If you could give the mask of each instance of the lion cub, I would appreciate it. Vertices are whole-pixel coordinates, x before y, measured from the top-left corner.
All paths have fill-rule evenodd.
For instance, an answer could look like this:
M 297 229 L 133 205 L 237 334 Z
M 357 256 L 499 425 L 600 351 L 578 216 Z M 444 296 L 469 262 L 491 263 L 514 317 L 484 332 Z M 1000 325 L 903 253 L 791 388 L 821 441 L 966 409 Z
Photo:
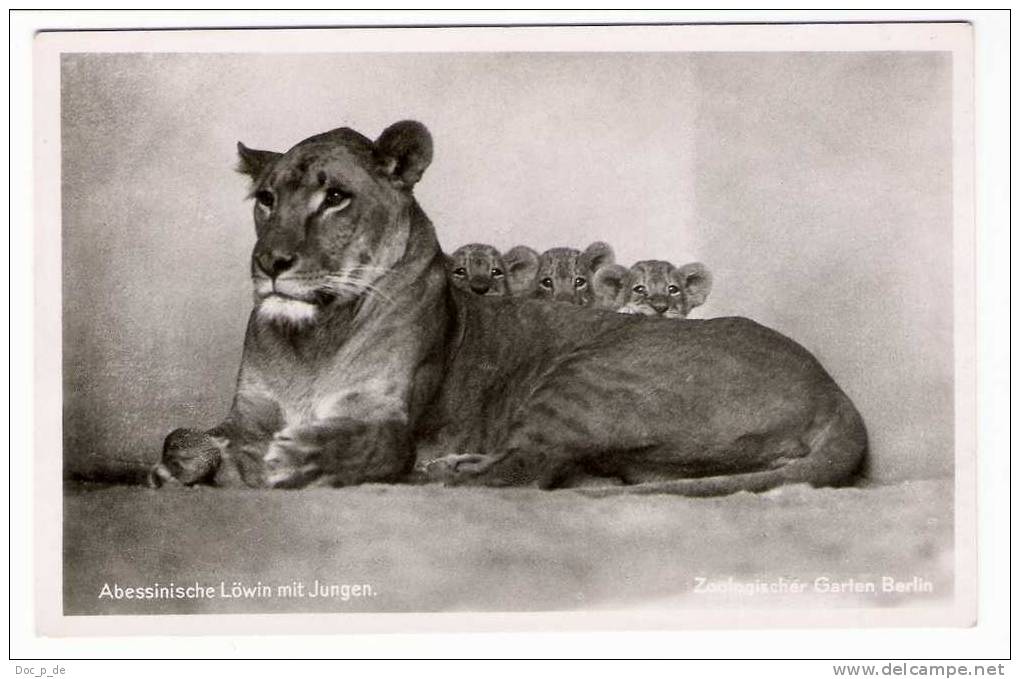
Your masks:
M 594 275 L 600 268 L 614 264 L 615 258 L 613 249 L 605 242 L 593 242 L 584 251 L 563 247 L 549 249 L 539 255 L 529 248 L 520 246 L 513 251 L 515 260 L 528 262 L 520 267 L 522 272 L 518 279 L 518 285 L 525 291 L 521 294 L 534 298 L 567 303 L 582 306 L 593 306 L 596 301 L 596 294 L 592 283 Z M 526 273 L 532 271 L 531 279 L 526 279 Z
M 494 246 L 475 243 L 462 246 L 446 257 L 448 279 L 455 288 L 483 296 L 521 296 L 529 293 L 538 267 L 538 256 L 532 249 L 525 246 L 516 246 L 503 255 Z
M 593 282 L 598 307 L 625 313 L 681 319 L 686 318 L 692 310 L 706 301 L 712 286 L 712 273 L 700 262 L 689 263 L 677 268 L 668 262 L 657 260 L 644 260 L 633 265 L 629 270 L 619 265 L 606 266 L 598 271 Z
M 482 296 L 499 296 L 509 294 L 505 265 L 499 250 L 488 244 L 473 243 L 462 246 L 446 257 L 446 264 L 448 276 L 451 283 L 456 288 Z

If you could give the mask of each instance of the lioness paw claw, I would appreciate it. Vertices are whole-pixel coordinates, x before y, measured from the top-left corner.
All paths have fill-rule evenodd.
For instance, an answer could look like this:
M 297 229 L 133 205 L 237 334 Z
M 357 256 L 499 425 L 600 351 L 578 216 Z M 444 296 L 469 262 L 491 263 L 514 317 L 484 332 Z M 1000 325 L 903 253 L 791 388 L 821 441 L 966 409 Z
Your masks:
M 454 482 L 460 477 L 474 473 L 483 468 L 488 462 L 489 458 L 483 455 L 471 454 L 458 454 L 439 457 L 424 464 L 424 472 L 429 481 L 448 483 Z
M 321 470 L 314 460 L 315 455 L 319 452 L 316 446 L 303 444 L 287 435 L 276 434 L 263 458 L 266 486 L 280 488 L 288 488 L 305 487 L 321 476 Z

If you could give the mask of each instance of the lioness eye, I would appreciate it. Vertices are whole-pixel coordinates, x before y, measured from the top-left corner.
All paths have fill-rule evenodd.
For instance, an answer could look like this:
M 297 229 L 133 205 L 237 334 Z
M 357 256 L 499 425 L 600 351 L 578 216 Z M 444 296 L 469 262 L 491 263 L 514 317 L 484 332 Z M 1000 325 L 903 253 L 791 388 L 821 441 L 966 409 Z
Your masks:
M 462 277 L 466 276 L 466 269 L 462 267 L 459 267 L 453 271 L 454 275 L 458 277 Z
M 259 190 L 255 195 L 256 201 L 261 205 L 269 209 L 272 209 L 274 202 L 274 196 L 269 190 Z
M 543 288 L 550 289 L 554 286 L 551 278 L 543 278 L 540 282 L 540 284 Z
M 491 271 L 491 276 L 494 277 L 499 278 L 497 277 L 502 277 L 504 274 L 502 270 L 498 268 L 493 268 Z
M 574 288 L 583 288 L 587 284 L 587 280 L 582 277 L 577 277 L 574 281 Z
M 641 285 L 637 285 L 633 287 L 633 291 L 639 294 L 643 294 L 647 291 L 646 290 L 645 286 Z
M 670 285 L 669 287 L 668 285 L 668 291 L 670 295 L 675 295 L 679 293 L 680 292 L 680 288 L 678 286 L 674 285 Z
M 322 206 L 326 208 L 338 206 L 350 197 L 340 189 L 334 187 L 326 190 Z

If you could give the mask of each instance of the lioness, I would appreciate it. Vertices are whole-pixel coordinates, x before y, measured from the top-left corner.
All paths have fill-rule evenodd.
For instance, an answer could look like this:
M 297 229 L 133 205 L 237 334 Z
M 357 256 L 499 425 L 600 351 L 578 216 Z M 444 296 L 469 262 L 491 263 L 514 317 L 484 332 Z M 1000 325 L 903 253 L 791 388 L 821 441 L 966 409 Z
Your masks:
M 638 314 L 685 319 L 694 308 L 703 304 L 711 291 L 712 276 L 709 270 L 699 262 L 689 263 L 677 268 L 668 262 L 657 260 L 646 260 L 637 263 L 628 269 L 616 264 L 598 269 L 591 284 L 596 292 L 597 306 L 631 314 Z
M 702 495 L 764 490 L 784 483 L 841 484 L 852 481 L 866 453 L 866 429 L 850 400 L 805 349 L 781 335 L 744 318 L 677 321 L 506 297 L 478 297 L 449 285 L 433 226 L 411 193 L 432 158 L 432 138 L 422 124 L 407 120 L 388 127 L 375 142 L 346 127 L 313 136 L 283 154 L 240 148 L 241 170 L 252 178 L 256 242 L 251 260 L 256 302 L 249 321 L 233 405 L 224 423 L 207 432 L 176 430 L 166 438 L 162 460 L 150 475 L 154 486 L 167 482 L 286 487 L 408 480 L 419 448 L 449 452 L 427 468 L 431 477 L 455 484 L 562 486 L 584 472 L 622 479 L 626 491 Z
M 593 242 L 582 252 L 573 248 L 561 247 L 549 249 L 540 255 L 522 245 L 516 257 L 532 260 L 535 264 L 527 269 L 532 276 L 527 280 L 521 280 L 519 287 L 525 291 L 521 294 L 544 300 L 568 303 L 583 306 L 590 306 L 597 300 L 592 283 L 592 279 L 598 269 L 614 263 L 614 254 L 611 246 L 603 242 Z

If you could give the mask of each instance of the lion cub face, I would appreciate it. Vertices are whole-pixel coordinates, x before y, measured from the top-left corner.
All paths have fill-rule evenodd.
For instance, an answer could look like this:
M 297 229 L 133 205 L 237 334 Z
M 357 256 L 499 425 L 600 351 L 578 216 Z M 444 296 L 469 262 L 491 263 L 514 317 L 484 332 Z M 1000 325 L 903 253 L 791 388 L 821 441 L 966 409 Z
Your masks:
M 645 260 L 637 263 L 629 270 L 617 265 L 603 269 L 596 276 L 595 286 L 600 306 L 624 313 L 685 319 L 691 310 L 705 302 L 712 286 L 712 275 L 703 264 L 697 262 L 675 267 L 668 262 L 656 260 Z
M 586 306 L 594 304 L 596 298 L 591 279 L 600 268 L 612 264 L 614 260 L 613 250 L 608 244 L 601 242 L 594 242 L 583 252 L 570 248 L 554 248 L 546 251 L 539 256 L 531 251 L 534 264 L 530 280 L 524 286 L 526 293 L 535 298 Z
M 483 296 L 501 296 L 509 293 L 505 264 L 498 250 L 490 245 L 480 244 L 469 244 L 460 247 L 447 257 L 447 269 L 449 280 L 454 287 Z
M 407 245 L 412 188 L 432 159 L 431 135 L 420 123 L 405 121 L 392 125 L 374 142 L 351 129 L 342 128 L 306 139 L 284 154 L 253 150 L 239 143 L 240 171 L 251 178 L 257 240 L 252 256 L 251 270 L 259 319 L 293 325 L 312 323 L 326 308 L 379 292 L 376 283 L 400 259 Z

